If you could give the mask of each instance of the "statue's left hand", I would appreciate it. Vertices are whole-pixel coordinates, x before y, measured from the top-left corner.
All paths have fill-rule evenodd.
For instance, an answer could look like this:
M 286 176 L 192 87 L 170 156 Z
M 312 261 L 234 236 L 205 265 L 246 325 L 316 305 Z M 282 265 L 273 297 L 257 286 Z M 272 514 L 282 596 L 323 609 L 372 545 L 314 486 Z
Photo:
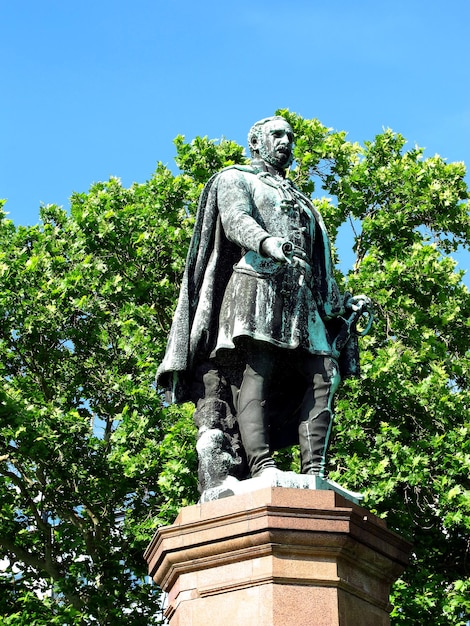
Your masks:
M 355 334 L 361 336 L 365 336 L 370 331 L 374 318 L 372 302 L 368 297 L 362 294 L 354 296 L 350 294 L 345 294 L 344 305 L 347 311 L 350 311 L 349 318 L 349 323 Z
M 370 308 L 372 305 L 370 298 L 362 294 L 353 296 L 349 294 L 345 300 L 344 305 L 347 310 L 358 311 L 362 311 L 362 310 Z

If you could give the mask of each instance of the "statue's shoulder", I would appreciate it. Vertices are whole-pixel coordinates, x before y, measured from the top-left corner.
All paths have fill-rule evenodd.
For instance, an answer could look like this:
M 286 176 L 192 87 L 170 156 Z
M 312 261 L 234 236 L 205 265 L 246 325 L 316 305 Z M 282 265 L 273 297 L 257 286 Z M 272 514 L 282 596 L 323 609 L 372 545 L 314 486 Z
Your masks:
M 255 168 L 250 165 L 243 165 L 235 164 L 226 167 L 219 171 L 214 177 L 215 180 L 220 179 L 230 179 L 247 176 L 255 176 L 259 173 Z
M 217 212 L 217 198 L 220 182 L 224 187 L 236 186 L 240 186 L 240 178 L 245 178 L 244 184 L 247 184 L 246 178 L 252 176 L 256 178 L 258 171 L 249 164 L 245 165 L 235 164 L 226 167 L 212 175 L 205 185 L 199 199 L 198 212 L 198 216 L 202 219 L 206 220 L 207 214 L 215 215 L 214 211 Z
M 260 170 L 250 165 L 240 165 L 236 164 L 227 167 L 219 171 L 211 180 L 208 184 L 213 190 L 228 189 L 232 188 L 237 189 L 244 189 L 251 190 L 259 184 L 260 178 Z

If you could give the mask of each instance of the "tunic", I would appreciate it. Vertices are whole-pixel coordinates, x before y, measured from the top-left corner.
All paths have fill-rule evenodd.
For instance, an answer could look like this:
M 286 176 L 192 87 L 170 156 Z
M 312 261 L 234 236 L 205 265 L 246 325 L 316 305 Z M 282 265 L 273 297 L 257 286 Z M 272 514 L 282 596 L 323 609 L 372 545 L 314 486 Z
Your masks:
M 258 174 L 231 169 L 220 174 L 217 193 L 217 203 L 222 224 L 226 237 L 242 249 L 242 258 L 234 265 L 232 274 L 225 290 L 219 317 L 217 341 L 213 355 L 217 355 L 219 350 L 235 348 L 237 338 L 248 337 L 287 349 L 302 348 L 313 354 L 331 355 L 331 342 L 322 319 L 316 297 L 314 246 L 317 225 L 309 202 L 293 185 L 289 180 L 264 172 Z M 305 274 L 297 267 L 291 264 L 277 262 L 260 254 L 261 243 L 269 236 L 284 237 L 306 254 L 310 266 Z

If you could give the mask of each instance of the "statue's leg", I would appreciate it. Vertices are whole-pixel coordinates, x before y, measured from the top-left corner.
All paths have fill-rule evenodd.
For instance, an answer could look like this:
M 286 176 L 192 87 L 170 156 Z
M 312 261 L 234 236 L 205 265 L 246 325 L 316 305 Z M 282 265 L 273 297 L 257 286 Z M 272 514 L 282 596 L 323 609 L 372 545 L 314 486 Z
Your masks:
M 273 370 L 274 360 L 270 351 L 258 350 L 256 346 L 247 353 L 247 362 L 240 388 L 238 397 L 237 416 L 240 432 L 250 471 L 252 477 L 259 475 L 264 469 L 275 467 L 275 463 L 271 455 L 269 431 L 269 425 L 267 417 L 266 402 L 269 385 Z
M 227 476 L 239 474 L 244 463 L 239 453 L 239 446 L 236 441 L 237 437 L 231 388 L 222 371 L 209 361 L 197 367 L 195 379 L 198 387 L 195 391 L 199 396 L 194 417 L 198 430 L 197 448 L 199 464 L 199 486 L 201 493 L 224 482 Z
M 333 419 L 333 403 L 334 395 L 339 385 L 340 379 L 338 366 L 335 360 L 329 357 L 322 356 L 310 357 L 306 360 L 306 366 L 312 383 L 304 397 L 300 415 L 299 430 L 299 439 L 301 458 L 301 473 L 324 476 L 326 456 L 329 442 Z

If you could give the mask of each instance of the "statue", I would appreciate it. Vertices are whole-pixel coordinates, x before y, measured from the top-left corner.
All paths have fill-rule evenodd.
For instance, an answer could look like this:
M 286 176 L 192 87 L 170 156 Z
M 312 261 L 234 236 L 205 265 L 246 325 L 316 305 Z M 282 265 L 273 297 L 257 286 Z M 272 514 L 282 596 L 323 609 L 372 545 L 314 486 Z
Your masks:
M 199 482 L 202 495 L 217 487 L 223 496 L 225 486 L 244 479 L 279 474 L 272 452 L 299 442 L 302 474 L 325 478 L 325 460 L 333 419 L 333 399 L 342 377 L 359 374 L 356 322 L 369 308 L 370 300 L 364 296 L 341 295 L 333 274 L 329 239 L 322 218 L 309 199 L 284 175 L 293 159 L 293 131 L 285 119 L 277 116 L 257 121 L 250 130 L 248 140 L 252 158 L 250 165 L 228 167 L 211 178 L 202 192 L 179 298 L 165 356 L 157 374 L 159 384 L 171 390 L 172 401 L 180 402 L 191 400 L 196 404 L 195 420 L 198 427 Z

